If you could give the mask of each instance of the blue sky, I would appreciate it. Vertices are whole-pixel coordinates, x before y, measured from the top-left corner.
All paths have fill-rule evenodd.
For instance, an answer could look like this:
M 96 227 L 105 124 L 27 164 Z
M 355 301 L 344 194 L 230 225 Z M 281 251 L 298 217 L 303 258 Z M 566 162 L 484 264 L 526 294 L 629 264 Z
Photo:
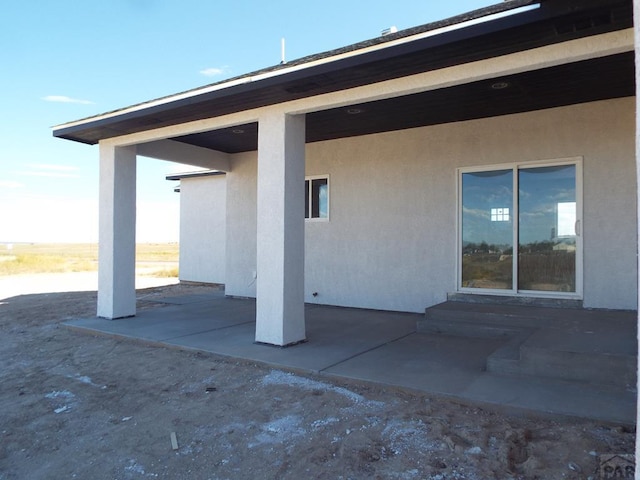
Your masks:
M 0 18 L 0 50 L 2 106 L 0 120 L 0 242 L 97 242 L 98 148 L 51 137 L 52 126 L 212 83 L 279 63 L 281 40 L 285 37 L 287 61 L 379 36 L 382 29 L 392 26 L 404 29 L 500 2 L 481 0 L 460 0 L 452 2 L 402 1 L 344 1 L 302 2 L 290 0 L 263 1 L 189 0 L 30 0 L 3 2 Z M 178 241 L 179 194 L 172 193 L 175 183 L 164 180 L 165 175 L 189 169 L 184 166 L 139 157 L 138 164 L 138 242 Z

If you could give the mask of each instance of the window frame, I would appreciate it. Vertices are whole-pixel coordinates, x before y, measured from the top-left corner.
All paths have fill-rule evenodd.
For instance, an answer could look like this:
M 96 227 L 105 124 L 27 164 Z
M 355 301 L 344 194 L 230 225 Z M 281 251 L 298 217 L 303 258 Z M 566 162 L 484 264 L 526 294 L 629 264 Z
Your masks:
M 583 299 L 584 276 L 584 233 L 583 206 L 584 202 L 583 183 L 583 156 L 531 161 L 461 167 L 456 169 L 456 255 L 456 292 L 483 295 L 529 297 Z M 513 191 L 516 199 L 518 190 L 518 171 L 522 169 L 544 167 L 562 166 L 563 165 L 576 165 L 576 204 L 577 228 L 579 232 L 576 236 L 577 254 L 576 252 L 575 292 L 564 292 L 529 290 L 519 290 L 517 286 L 517 262 L 513 261 L 513 285 L 511 289 L 490 289 L 462 287 L 462 178 L 464 173 L 485 172 L 499 170 L 510 170 L 514 171 L 513 180 Z M 517 226 L 519 219 L 519 210 L 517 200 L 509 213 L 514 224 L 513 241 L 514 252 L 516 252 L 517 238 Z
M 305 222 L 326 222 L 330 221 L 330 207 L 331 203 L 330 199 L 331 195 L 330 177 L 327 173 L 323 175 L 315 175 L 305 176 L 305 193 L 306 197 L 305 204 Z M 327 194 L 327 213 L 326 217 L 312 217 L 314 200 L 313 195 L 313 180 L 326 180 Z M 307 190 L 307 182 L 309 182 L 309 187 Z M 317 199 L 318 203 L 319 199 Z

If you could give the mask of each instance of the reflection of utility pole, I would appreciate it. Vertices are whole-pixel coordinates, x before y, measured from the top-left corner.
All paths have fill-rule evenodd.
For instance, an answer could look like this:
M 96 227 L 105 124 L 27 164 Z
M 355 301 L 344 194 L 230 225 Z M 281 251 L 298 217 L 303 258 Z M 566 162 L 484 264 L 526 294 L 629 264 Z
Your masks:
M 556 236 L 556 231 L 555 227 L 552 227 L 551 230 L 551 240 L 553 240 Z

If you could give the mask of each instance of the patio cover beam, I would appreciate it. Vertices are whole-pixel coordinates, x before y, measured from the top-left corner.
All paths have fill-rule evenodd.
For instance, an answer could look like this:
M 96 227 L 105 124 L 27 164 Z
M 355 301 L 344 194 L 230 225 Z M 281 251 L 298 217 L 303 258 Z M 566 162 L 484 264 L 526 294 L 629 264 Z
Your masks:
M 201 167 L 211 170 L 215 170 L 227 172 L 230 170 L 230 162 L 229 155 L 225 153 L 180 142 L 169 139 L 137 144 L 137 154 L 142 156 L 179 163 Z

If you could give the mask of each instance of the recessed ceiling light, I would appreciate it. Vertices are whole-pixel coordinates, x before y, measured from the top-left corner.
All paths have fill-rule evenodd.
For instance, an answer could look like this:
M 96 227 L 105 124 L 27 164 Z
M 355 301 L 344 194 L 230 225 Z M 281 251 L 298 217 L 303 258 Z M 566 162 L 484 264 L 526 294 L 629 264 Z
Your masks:
M 353 115 L 359 114 L 363 112 L 363 110 L 359 108 L 350 108 L 346 110 L 347 115 L 348 114 Z
M 510 83 L 505 81 L 500 81 L 492 84 L 491 83 L 491 88 L 495 90 L 499 90 L 508 88 L 510 85 Z
M 244 132 L 244 130 L 242 129 L 234 129 L 233 128 L 232 133 L 237 134 L 243 134 Z

